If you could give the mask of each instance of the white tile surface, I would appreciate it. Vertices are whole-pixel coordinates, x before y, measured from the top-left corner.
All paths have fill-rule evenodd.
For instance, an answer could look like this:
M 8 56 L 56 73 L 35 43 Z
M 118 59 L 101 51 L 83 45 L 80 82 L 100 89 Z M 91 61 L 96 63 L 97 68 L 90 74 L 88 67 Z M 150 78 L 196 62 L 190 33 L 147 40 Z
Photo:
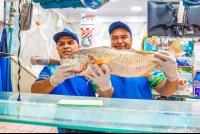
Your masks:
M 110 21 L 111 22 L 120 21 L 125 22 L 125 16 L 111 16 Z
M 4 23 L 0 22 L 0 33 L 2 33 L 3 29 L 3 24 Z
M 140 15 L 136 15 L 134 16 L 125 16 L 125 22 L 140 22 Z
M 79 15 L 68 15 L 68 20 L 69 24 L 71 22 L 81 22 L 81 15 L 77 14 Z
M 0 0 L 0 19 L 3 18 L 4 18 L 4 0 Z

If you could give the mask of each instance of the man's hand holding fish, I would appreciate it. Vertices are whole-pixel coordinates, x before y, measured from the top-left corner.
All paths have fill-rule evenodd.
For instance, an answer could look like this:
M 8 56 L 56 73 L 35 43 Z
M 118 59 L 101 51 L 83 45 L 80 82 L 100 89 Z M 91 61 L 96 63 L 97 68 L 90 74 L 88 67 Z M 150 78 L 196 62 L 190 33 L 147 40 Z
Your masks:
M 73 68 L 68 64 L 62 64 L 64 65 L 60 65 L 55 68 L 55 74 L 51 76 L 50 81 L 51 84 L 55 87 L 59 84 L 64 82 L 66 79 L 72 78 L 75 76 L 69 74 L 73 74 Z
M 154 54 L 157 57 L 163 60 L 163 61 L 158 60 L 154 59 L 153 58 L 152 62 L 159 65 L 156 69 L 158 70 L 162 70 L 165 74 L 166 75 L 168 80 L 171 82 L 172 82 L 176 81 L 179 77 L 178 78 L 177 64 L 176 59 L 170 52 L 164 51 L 162 52 L 158 52 Z
M 98 85 L 98 89 L 97 87 L 96 91 L 98 94 L 98 95 L 106 97 L 111 97 L 114 91 L 114 87 L 113 89 L 110 78 L 110 69 L 104 64 L 100 66 L 102 67 L 100 67 L 96 64 L 89 64 L 85 70 L 79 74 L 77 75 L 82 76 L 89 78 L 89 80 L 96 82 L 94 83 Z M 86 72 L 88 73 L 85 73 Z
M 103 72 L 99 66 L 95 64 L 94 66 L 98 73 L 94 73 L 96 72 L 90 67 L 88 67 L 88 71 L 92 74 L 91 75 L 85 74 L 85 76 L 89 78 L 95 82 L 100 88 L 101 91 L 106 91 L 111 88 L 110 74 L 110 70 L 109 69 L 105 64 L 103 65 L 102 66 L 105 71 L 105 73 Z

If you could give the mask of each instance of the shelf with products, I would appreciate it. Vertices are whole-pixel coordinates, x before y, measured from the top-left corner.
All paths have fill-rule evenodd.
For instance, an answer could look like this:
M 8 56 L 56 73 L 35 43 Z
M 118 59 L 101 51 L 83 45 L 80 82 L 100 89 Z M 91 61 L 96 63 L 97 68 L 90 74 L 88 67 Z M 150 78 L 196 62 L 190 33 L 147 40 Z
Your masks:
M 176 59 L 178 67 L 179 79 L 179 87 L 177 90 L 172 96 L 181 97 L 193 96 L 193 82 L 194 56 L 194 40 L 191 38 L 179 38 L 178 44 L 180 44 L 185 53 L 185 54 L 181 56 Z M 166 38 L 162 38 L 158 37 L 160 38 L 145 38 L 144 43 L 144 51 L 168 51 L 169 46 L 178 38 L 170 38 L 164 37 Z M 154 91 L 153 90 L 153 94 L 158 96 L 159 94 Z

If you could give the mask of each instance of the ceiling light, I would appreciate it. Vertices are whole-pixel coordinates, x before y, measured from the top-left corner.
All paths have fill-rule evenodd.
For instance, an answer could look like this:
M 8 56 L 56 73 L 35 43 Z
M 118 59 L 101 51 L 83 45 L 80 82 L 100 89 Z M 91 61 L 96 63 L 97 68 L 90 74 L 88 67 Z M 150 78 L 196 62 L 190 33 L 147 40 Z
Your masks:
M 109 0 L 112 1 L 118 1 L 116 0 Z
M 135 11 L 139 11 L 143 9 L 140 7 L 132 7 L 131 10 Z
M 87 10 L 91 12 L 95 12 L 99 10 L 97 9 L 93 9 L 87 8 Z

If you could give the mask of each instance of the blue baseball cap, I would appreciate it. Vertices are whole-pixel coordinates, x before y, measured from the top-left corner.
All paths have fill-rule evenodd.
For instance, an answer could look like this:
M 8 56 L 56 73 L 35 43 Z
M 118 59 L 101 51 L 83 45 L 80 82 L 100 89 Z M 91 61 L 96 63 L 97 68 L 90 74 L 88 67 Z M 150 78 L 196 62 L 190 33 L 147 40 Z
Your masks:
M 111 36 L 112 31 L 119 28 L 123 28 L 129 31 L 131 35 L 132 38 L 132 32 L 129 26 L 124 23 L 120 21 L 118 21 L 113 23 L 112 23 L 109 28 L 109 33 Z
M 64 36 L 69 36 L 75 39 L 78 43 L 79 45 L 79 40 L 76 34 L 65 28 L 63 31 L 56 34 L 55 34 L 53 38 L 56 43 L 57 43 L 60 38 Z

